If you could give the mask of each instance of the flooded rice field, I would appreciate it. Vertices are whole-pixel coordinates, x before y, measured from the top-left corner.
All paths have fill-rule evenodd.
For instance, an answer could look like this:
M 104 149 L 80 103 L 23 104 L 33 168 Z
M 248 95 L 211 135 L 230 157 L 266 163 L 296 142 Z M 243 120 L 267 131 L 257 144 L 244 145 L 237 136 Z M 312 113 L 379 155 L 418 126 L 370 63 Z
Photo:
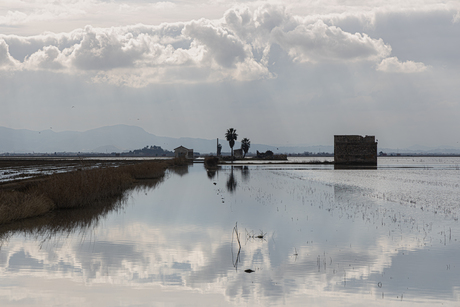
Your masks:
M 378 168 L 365 170 L 334 170 L 332 165 L 226 165 L 215 171 L 206 171 L 201 163 L 169 172 L 162 182 L 130 191 L 122 201 L 105 207 L 82 210 L 66 210 L 0 227 L 0 306 L 11 306 L 295 306 L 458 306 L 460 302 L 460 169 L 460 158 L 380 158 Z
M 27 157 L 0 157 L 0 184 L 20 180 L 29 179 L 37 177 L 72 171 L 109 166 L 117 166 L 123 164 L 139 162 L 147 160 L 160 160 L 165 158 L 147 158 L 128 157 L 124 158 L 116 157 L 100 157 L 83 158 L 73 157 L 66 158 L 42 157 L 33 158 Z

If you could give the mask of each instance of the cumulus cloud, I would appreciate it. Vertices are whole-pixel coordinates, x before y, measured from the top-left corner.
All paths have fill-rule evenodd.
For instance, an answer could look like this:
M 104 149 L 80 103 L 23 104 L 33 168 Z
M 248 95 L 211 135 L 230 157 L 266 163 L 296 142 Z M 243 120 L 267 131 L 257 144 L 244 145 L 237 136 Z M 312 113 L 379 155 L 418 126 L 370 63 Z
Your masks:
M 56 46 L 47 46 L 42 49 L 34 53 L 26 59 L 24 66 L 32 70 L 37 69 L 54 70 L 58 70 L 64 68 L 63 62 L 62 57 L 63 58 L 62 54 Z
M 276 43 L 295 62 L 326 63 L 352 63 L 362 61 L 372 61 L 378 63 L 378 69 L 384 71 L 419 71 L 423 69 L 423 64 L 409 61 L 400 63 L 392 58 L 385 59 L 391 54 L 391 47 L 381 39 L 373 38 L 364 33 L 350 33 L 337 26 L 327 24 L 319 17 L 315 20 L 290 14 L 284 6 L 265 5 L 254 9 L 246 7 L 238 7 L 228 10 L 220 20 L 202 19 L 179 23 L 165 23 L 158 26 L 138 25 L 120 27 L 100 28 L 89 26 L 66 33 L 55 33 L 49 32 L 39 35 L 27 37 L 14 35 L 0 35 L 2 40 L 1 61 L 18 69 L 35 70 L 57 70 L 68 73 L 86 73 L 94 80 L 132 86 L 143 86 L 150 83 L 167 82 L 201 82 L 227 80 L 247 81 L 274 77 L 269 67 L 268 60 L 272 46 Z
M 16 66 L 17 62 L 17 61 L 14 60 L 9 53 L 9 47 L 5 41 L 6 40 L 4 40 L 0 38 L 0 68 L 3 68 L 7 69 Z
M 369 60 L 374 61 L 388 56 L 391 52 L 391 47 L 385 44 L 382 39 L 372 39 L 368 35 L 357 33 L 353 34 L 342 31 L 340 28 L 326 25 L 321 19 L 315 23 L 309 25 L 301 24 L 291 31 L 283 31 L 277 27 L 273 32 L 273 36 L 274 42 L 278 43 L 282 48 L 286 49 L 291 56 L 296 60 L 300 62 L 342 61 L 354 61 Z
M 2 16 L 0 16 L 0 25 L 15 25 L 19 24 L 24 23 L 28 20 L 28 15 L 22 12 L 18 11 L 8 11 L 6 15 Z
M 5 7 L 15 8 L 7 11 L 5 15 L 0 16 L 0 25 L 13 26 L 39 21 L 46 21 L 60 19 L 64 19 L 70 17 L 81 16 L 85 14 L 89 8 L 94 7 L 98 2 L 91 0 L 76 1 L 72 0 L 59 0 L 61 1 L 43 0 L 29 1 L 27 2 L 19 0 L 9 0 L 8 6 Z
M 427 70 L 427 66 L 423 63 L 419 62 L 407 61 L 403 62 L 399 61 L 397 57 L 390 57 L 384 59 L 378 64 L 376 69 L 379 71 L 393 73 L 418 73 L 423 72 Z
M 89 26 L 85 28 L 83 39 L 77 44 L 66 50 L 73 63 L 76 68 L 84 70 L 106 70 L 121 67 L 130 67 L 134 66 L 134 62 L 138 60 L 145 54 L 150 52 L 149 45 L 149 39 L 144 39 L 143 35 L 135 37 L 129 32 L 124 33 L 115 29 L 105 30 L 96 30 Z
M 251 56 L 250 52 L 238 38 L 230 33 L 224 28 L 217 26 L 215 26 L 206 21 L 197 22 L 193 21 L 185 27 L 183 33 L 187 36 L 192 38 L 199 44 L 205 47 L 207 56 L 218 64 L 224 67 L 234 67 L 236 63 L 243 62 L 246 58 Z

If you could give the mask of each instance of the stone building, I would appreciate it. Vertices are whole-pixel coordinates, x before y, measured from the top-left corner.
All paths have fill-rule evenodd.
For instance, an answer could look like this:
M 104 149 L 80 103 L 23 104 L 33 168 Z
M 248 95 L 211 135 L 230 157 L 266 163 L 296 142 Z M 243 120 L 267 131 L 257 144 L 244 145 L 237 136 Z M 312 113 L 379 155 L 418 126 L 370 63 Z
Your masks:
M 176 158 L 180 157 L 184 157 L 188 159 L 193 159 L 194 157 L 193 149 L 189 149 L 183 146 L 180 146 L 174 149 L 175 155 Z
M 375 140 L 375 136 L 365 136 L 365 137 L 358 135 L 334 135 L 334 163 L 344 165 L 377 165 L 377 143 Z

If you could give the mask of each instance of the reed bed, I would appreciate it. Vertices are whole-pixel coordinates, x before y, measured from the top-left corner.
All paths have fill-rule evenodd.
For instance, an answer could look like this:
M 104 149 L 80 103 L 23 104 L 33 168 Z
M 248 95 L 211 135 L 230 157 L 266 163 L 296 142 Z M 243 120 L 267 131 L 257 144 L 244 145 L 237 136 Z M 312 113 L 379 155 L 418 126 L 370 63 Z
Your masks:
M 27 217 L 40 215 L 53 210 L 55 206 L 52 200 L 43 195 L 31 193 L 26 193 L 15 191 L 0 191 L 0 223 L 5 223 L 20 219 Z
M 219 158 L 214 156 L 207 156 L 209 157 L 205 157 L 204 162 L 204 166 L 208 169 L 213 168 L 217 168 L 219 163 Z
M 132 164 L 74 171 L 51 175 L 47 177 L 18 184 L 14 190 L 0 190 L 0 224 L 20 219 L 38 216 L 53 210 L 94 206 L 103 201 L 121 197 L 127 189 L 131 188 L 141 181 L 161 179 L 165 174 L 166 169 L 187 164 L 183 159 L 166 160 L 132 163 Z
M 56 208 L 66 208 L 83 207 L 88 206 L 100 199 L 104 199 L 114 197 L 120 195 L 133 184 L 135 179 L 130 173 L 126 172 L 121 168 L 107 168 L 86 170 L 60 174 L 56 174 L 30 187 L 24 192 L 27 194 L 42 195 L 50 199 L 55 204 Z

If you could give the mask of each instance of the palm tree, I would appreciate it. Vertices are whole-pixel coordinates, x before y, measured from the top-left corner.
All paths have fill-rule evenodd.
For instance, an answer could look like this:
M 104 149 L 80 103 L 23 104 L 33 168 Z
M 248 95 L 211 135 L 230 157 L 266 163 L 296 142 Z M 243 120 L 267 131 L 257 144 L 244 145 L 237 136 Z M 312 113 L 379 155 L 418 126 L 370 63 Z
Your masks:
M 244 138 L 243 140 L 242 138 L 241 145 L 241 149 L 243 150 L 244 154 L 243 158 L 245 158 L 245 156 L 247 153 L 250 147 L 250 140 L 248 138 Z
M 236 139 L 237 141 L 237 136 L 236 129 L 232 128 L 228 128 L 226 133 L 225 135 L 226 139 L 229 143 L 231 150 L 231 154 L 232 160 L 233 162 L 233 147 L 235 143 Z

